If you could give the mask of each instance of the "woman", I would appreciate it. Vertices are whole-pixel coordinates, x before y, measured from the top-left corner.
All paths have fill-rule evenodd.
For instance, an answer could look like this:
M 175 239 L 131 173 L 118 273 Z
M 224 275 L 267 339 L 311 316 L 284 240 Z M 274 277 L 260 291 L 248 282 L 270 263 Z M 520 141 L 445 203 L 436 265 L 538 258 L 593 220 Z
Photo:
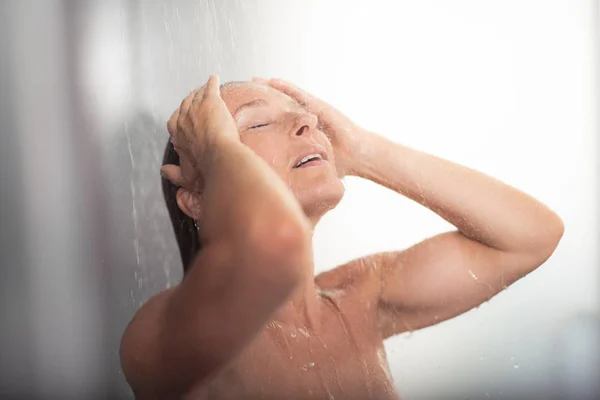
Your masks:
M 554 251 L 564 231 L 560 217 L 530 196 L 476 171 L 406 147 L 357 126 L 333 108 L 288 83 L 277 80 L 227 84 L 220 89 L 217 77 L 211 77 L 206 86 L 189 94 L 167 124 L 171 137 L 165 153 L 163 188 L 186 271 L 182 284 L 156 295 L 138 311 L 122 338 L 121 359 L 126 377 L 138 398 L 243 399 L 372 399 L 397 398 L 387 366 L 383 340 L 397 334 L 439 323 L 477 306 L 541 265 Z M 314 277 L 311 243 L 313 229 L 321 217 L 339 203 L 345 189 L 340 179 L 349 174 L 377 182 L 427 207 L 458 228 L 426 240 L 406 250 L 368 256 Z

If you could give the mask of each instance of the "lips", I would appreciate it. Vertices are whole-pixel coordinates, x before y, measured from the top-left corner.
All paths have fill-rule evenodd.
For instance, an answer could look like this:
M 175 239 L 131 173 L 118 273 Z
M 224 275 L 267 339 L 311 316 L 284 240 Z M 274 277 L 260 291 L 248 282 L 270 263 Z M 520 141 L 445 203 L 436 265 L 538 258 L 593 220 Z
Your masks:
M 292 163 L 292 168 L 299 168 L 305 165 L 316 163 L 321 163 L 328 160 L 327 154 L 325 150 L 319 146 L 312 146 L 312 147 L 304 149 Z

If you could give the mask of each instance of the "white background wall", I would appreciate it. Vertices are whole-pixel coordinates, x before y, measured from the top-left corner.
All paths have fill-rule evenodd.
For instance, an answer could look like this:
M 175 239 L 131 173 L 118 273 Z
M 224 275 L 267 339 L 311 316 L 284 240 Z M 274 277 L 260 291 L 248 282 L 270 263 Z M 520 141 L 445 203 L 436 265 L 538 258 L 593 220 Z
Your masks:
M 204 83 L 210 73 L 219 73 L 223 80 L 248 80 L 254 76 L 287 78 L 333 104 L 363 126 L 399 142 L 482 171 L 535 196 L 555 210 L 565 221 L 566 233 L 554 256 L 542 267 L 478 309 L 434 327 L 386 341 L 393 376 L 404 399 L 480 398 L 553 398 L 557 391 L 571 390 L 572 399 L 592 386 L 599 369 L 593 368 L 599 307 L 598 244 L 598 77 L 599 59 L 598 2 L 591 0 L 422 0 L 318 1 L 234 0 L 225 2 L 193 1 L 136 2 L 133 8 L 101 2 L 82 25 L 88 26 L 87 49 L 83 61 L 90 113 L 102 128 L 107 162 L 122 162 L 107 176 L 113 194 L 117 207 L 112 235 L 129 263 L 115 263 L 120 270 L 135 276 L 133 289 L 120 298 L 120 310 L 128 300 L 132 312 L 151 294 L 178 280 L 180 266 L 158 189 L 158 161 L 167 136 L 163 124 L 189 90 Z M 430 211 L 372 183 L 347 178 L 347 193 L 340 206 L 325 217 L 315 236 L 317 273 L 367 253 L 404 248 L 428 237 L 451 227 Z M 136 125 L 136 116 L 147 116 L 150 125 Z M 125 216 L 134 222 L 127 228 Z
M 565 356 L 560 344 L 575 328 L 575 317 L 598 315 L 598 153 L 598 4 L 591 1 L 556 0 L 522 1 L 441 0 L 437 1 L 317 1 L 283 5 L 272 26 L 275 46 L 288 49 L 266 67 L 262 75 L 288 78 L 330 102 L 365 127 L 381 133 L 397 141 L 483 171 L 529 193 L 556 210 L 565 221 L 566 233 L 556 253 L 545 265 L 479 309 L 429 329 L 386 341 L 393 375 L 400 393 L 407 399 L 474 398 L 511 398 L 512 394 L 535 393 L 528 398 L 551 398 L 565 374 L 560 368 Z M 346 198 L 323 222 L 315 238 L 317 266 L 321 271 L 366 253 L 403 248 L 451 227 L 430 211 L 370 182 L 348 178 Z M 579 359 L 579 374 L 585 374 L 584 359 Z

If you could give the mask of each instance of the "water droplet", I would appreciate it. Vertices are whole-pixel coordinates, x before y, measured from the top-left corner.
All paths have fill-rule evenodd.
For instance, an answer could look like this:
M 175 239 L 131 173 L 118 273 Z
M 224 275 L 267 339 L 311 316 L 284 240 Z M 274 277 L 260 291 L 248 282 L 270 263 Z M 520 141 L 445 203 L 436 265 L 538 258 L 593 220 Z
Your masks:
M 309 368 L 311 368 L 315 366 L 315 363 L 311 361 L 308 365 Z
M 302 328 L 298 328 L 298 330 L 303 336 L 307 338 L 311 336 L 310 335 L 306 330 Z
M 296 338 L 297 335 L 295 331 L 292 331 L 290 335 L 292 338 Z
M 519 369 L 520 368 L 520 364 L 516 363 L 518 364 L 515 364 L 513 365 L 514 369 Z

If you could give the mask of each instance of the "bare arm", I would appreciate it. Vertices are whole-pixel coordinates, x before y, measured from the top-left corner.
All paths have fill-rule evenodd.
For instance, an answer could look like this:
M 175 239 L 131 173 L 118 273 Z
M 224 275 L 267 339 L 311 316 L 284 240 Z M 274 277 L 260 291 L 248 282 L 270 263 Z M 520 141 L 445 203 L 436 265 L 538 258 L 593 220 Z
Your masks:
M 382 254 L 371 257 L 371 264 L 379 266 L 381 280 L 380 309 L 382 328 L 387 336 L 407 330 L 423 327 L 457 315 L 481 303 L 542 264 L 553 252 L 563 234 L 563 223 L 555 213 L 530 196 L 480 172 L 401 145 L 374 134 L 368 134 L 362 157 L 355 166 L 356 175 L 379 183 L 424 205 L 455 226 L 457 231 L 444 233 L 424 241 L 403 252 Z
M 563 234 L 563 223 L 556 214 L 530 196 L 497 180 L 471 169 L 401 145 L 359 127 L 328 104 L 285 81 L 256 79 L 291 96 L 318 116 L 320 124 L 331 139 L 335 152 L 335 161 L 340 175 L 355 175 L 383 185 L 427 207 L 455 226 L 457 230 L 430 238 L 405 251 L 380 254 L 357 260 L 320 276 L 317 281 L 324 286 L 341 286 L 363 280 L 363 287 L 370 287 L 367 297 L 377 285 L 378 308 L 381 330 L 385 337 L 408 330 L 424 327 L 459 314 L 481 303 L 539 266 L 552 254 Z
M 237 140 L 221 131 L 217 137 L 207 141 L 196 163 L 203 177 L 201 236 L 203 240 L 203 248 L 182 283 L 171 291 L 160 294 L 142 307 L 125 332 L 121 348 L 122 365 L 128 380 L 138 396 L 146 397 L 177 396 L 195 384 L 206 380 L 225 366 L 251 341 L 271 315 L 294 289 L 311 254 L 309 226 L 294 196 L 267 164 Z M 181 182 L 180 170 L 165 171 L 170 179 Z M 208 110 L 194 110 L 192 104 L 189 114 Z M 231 125 L 225 124 L 218 129 L 231 129 Z

